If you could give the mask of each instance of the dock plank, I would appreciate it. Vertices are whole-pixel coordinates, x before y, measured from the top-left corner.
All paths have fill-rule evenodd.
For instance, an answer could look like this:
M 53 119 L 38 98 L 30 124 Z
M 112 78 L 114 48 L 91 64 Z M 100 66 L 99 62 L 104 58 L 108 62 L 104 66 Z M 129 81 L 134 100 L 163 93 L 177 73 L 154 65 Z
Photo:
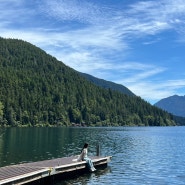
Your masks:
M 7 166 L 9 167 L 4 167 L 0 168 L 0 180 L 2 180 L 14 177 L 21 175 L 22 175 L 33 172 L 41 169 L 37 168 L 39 169 L 33 168 L 35 169 L 27 167 L 13 166 Z

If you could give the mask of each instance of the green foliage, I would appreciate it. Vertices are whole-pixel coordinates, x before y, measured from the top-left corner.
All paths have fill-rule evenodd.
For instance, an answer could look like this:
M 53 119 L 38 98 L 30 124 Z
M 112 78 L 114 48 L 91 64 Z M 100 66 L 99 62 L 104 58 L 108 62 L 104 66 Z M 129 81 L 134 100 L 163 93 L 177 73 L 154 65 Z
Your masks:
M 3 116 L 3 111 L 4 107 L 1 101 L 0 103 L 0 118 L 4 117 Z
M 76 71 L 68 67 L 38 48 L 26 42 L 18 40 L 0 38 L 0 123 L 2 125 L 17 126 L 69 126 L 74 123 L 84 124 L 88 126 L 113 126 L 136 125 L 143 126 L 174 125 L 173 117 L 168 113 L 150 105 L 139 97 L 135 96 L 129 96 L 111 89 L 104 89 L 91 83 L 83 77 Z
M 182 126 L 183 125 L 184 127 L 185 123 L 185 117 L 175 116 L 176 115 L 173 116 L 175 121 L 177 124 L 178 125 Z
M 3 116 L 4 112 L 3 111 L 4 107 L 1 101 L 0 104 L 0 125 L 3 124 Z

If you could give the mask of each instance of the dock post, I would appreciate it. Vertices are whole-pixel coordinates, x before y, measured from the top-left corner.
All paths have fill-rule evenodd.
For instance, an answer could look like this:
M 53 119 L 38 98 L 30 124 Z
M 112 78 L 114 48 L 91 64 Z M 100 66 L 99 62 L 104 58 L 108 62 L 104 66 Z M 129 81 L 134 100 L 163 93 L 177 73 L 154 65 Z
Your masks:
M 100 144 L 98 142 L 97 146 L 96 150 L 97 148 L 96 152 L 96 156 L 100 156 Z

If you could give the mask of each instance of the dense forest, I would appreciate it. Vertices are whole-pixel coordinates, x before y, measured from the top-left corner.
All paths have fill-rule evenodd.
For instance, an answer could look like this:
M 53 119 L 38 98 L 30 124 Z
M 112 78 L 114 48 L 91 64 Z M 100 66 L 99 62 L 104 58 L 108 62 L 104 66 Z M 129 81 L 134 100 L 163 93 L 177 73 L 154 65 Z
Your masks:
M 123 126 L 127 125 L 152 126 L 157 126 L 174 125 L 173 116 L 162 110 L 153 106 L 136 96 L 129 96 L 114 90 L 108 89 L 104 89 L 90 82 L 77 72 L 56 59 L 37 47 L 27 42 L 13 39 L 6 39 L 0 38 L 0 126 L 36 126 L 40 125 L 49 126 L 69 126 L 73 124 L 77 124 L 89 126 Z

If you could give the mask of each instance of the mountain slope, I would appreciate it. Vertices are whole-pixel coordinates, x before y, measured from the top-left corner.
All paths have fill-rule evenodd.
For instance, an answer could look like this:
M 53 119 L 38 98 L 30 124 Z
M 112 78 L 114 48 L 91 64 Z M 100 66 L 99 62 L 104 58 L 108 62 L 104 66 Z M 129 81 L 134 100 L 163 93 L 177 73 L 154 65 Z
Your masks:
M 122 85 L 118 84 L 108 81 L 105 81 L 107 80 L 97 78 L 88 74 L 82 73 L 80 73 L 80 74 L 93 83 L 97 85 L 106 89 L 110 89 L 121 92 L 122 93 L 130 96 L 134 96 L 136 95 L 132 92 L 126 87 Z
M 37 47 L 36 47 L 29 43 L 20 40 L 0 38 L 0 125 L 8 125 L 12 126 L 27 125 L 34 126 L 39 124 L 50 125 L 70 125 L 74 123 L 86 124 L 87 126 L 130 125 L 175 125 L 171 115 L 162 110 L 152 106 L 137 96 L 131 97 L 110 89 L 106 90 L 93 84 L 79 74 L 79 72 L 75 71 Z
M 173 114 L 174 115 L 178 116 L 185 117 L 185 96 L 181 96 L 176 95 L 166 98 L 162 99 L 154 105 Z

